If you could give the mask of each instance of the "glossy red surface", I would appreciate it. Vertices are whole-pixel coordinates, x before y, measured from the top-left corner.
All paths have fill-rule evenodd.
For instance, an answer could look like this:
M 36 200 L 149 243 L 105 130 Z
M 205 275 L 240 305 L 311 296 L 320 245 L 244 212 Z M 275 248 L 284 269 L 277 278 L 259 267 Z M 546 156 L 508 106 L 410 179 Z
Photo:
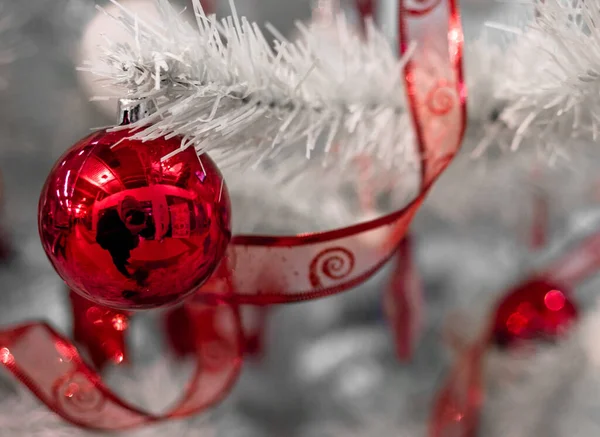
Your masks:
M 181 139 L 176 137 L 169 140 L 161 139 L 145 142 L 127 140 L 128 131 L 110 132 L 100 131 L 82 140 L 61 157 L 51 172 L 42 191 L 39 207 L 39 228 L 43 247 L 56 270 L 69 287 L 92 301 L 109 307 L 132 310 L 159 307 L 178 302 L 194 291 L 208 279 L 222 258 L 231 237 L 230 224 L 230 199 L 220 171 L 207 155 L 197 157 L 194 148 L 189 148 L 161 163 L 161 158 L 180 147 Z
M 578 312 L 577 308 L 570 298 L 570 294 L 561 286 L 542 280 L 533 280 L 522 285 L 510 292 L 499 304 L 496 311 L 496 316 L 493 331 L 493 340 L 497 345 L 508 346 L 529 340 L 553 340 L 565 332 L 578 318 Z

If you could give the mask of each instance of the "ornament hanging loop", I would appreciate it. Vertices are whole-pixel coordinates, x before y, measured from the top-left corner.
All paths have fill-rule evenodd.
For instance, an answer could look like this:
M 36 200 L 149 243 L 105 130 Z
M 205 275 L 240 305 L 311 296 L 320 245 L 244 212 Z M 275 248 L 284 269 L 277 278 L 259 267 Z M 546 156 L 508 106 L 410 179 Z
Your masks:
M 155 100 L 150 98 L 123 98 L 119 100 L 117 119 L 117 125 L 122 126 L 135 123 L 156 113 L 158 109 Z

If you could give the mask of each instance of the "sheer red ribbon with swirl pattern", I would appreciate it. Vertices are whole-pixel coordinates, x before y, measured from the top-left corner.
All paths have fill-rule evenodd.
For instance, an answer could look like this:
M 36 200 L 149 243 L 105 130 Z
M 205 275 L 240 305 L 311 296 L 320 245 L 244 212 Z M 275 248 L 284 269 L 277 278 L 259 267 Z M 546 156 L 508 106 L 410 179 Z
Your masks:
M 312 299 L 345 291 L 363 282 L 381 268 L 397 250 L 413 218 L 431 186 L 458 151 L 465 128 L 466 92 L 462 72 L 462 55 L 463 37 L 456 0 L 401 0 L 399 10 L 400 31 L 399 44 L 402 55 L 414 44 L 418 46 L 403 72 L 408 98 L 421 157 L 421 193 L 403 209 L 372 221 L 328 232 L 286 237 L 260 236 L 235 236 L 220 269 L 185 306 L 193 322 L 203 326 L 194 326 L 196 370 L 184 396 L 170 412 L 159 416 L 139 410 L 121 399 L 104 385 L 99 374 L 86 364 L 72 342 L 44 323 L 29 323 L 0 331 L 0 362 L 52 410 L 71 423 L 90 429 L 107 430 L 127 429 L 159 421 L 196 414 L 218 403 L 227 393 L 237 378 L 241 366 L 244 344 L 238 304 L 266 305 Z M 378 243 L 365 245 L 365 235 Z
M 224 260 L 228 267 L 238 303 L 271 304 L 306 300 L 329 295 L 347 290 L 361 283 L 381 268 L 395 252 L 406 233 L 411 221 L 432 185 L 452 159 L 459 148 L 465 128 L 466 92 L 462 71 L 462 54 L 463 36 L 456 2 L 452 0 L 403 0 L 400 5 L 400 50 L 404 54 L 412 43 L 417 44 L 417 49 L 404 70 L 407 93 L 422 161 L 421 193 L 405 208 L 369 222 L 333 231 L 289 237 L 251 236 L 234 236 Z M 366 236 L 377 242 L 368 246 L 363 243 Z M 269 284 L 269 290 L 265 289 L 264 284 Z

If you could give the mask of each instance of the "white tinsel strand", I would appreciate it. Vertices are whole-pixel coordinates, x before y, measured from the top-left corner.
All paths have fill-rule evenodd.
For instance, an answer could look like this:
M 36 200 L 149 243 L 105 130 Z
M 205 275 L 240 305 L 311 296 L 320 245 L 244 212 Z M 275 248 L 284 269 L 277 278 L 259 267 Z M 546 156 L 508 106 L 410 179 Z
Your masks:
M 596 0 L 545 0 L 531 2 L 536 15 L 525 29 L 500 27 L 518 35 L 516 42 L 505 55 L 507 76 L 497 91 L 498 95 L 507 100 L 508 104 L 500 116 L 500 120 L 509 128 L 497 134 L 499 142 L 508 133 L 509 147 L 514 151 L 525 141 L 535 142 L 544 156 L 554 161 L 565 154 L 565 143 L 571 143 L 578 140 L 595 141 L 599 133 L 600 101 L 600 3 Z
M 193 142 L 198 151 L 217 151 L 220 164 L 255 164 L 280 153 L 282 149 L 303 140 L 307 157 L 335 150 L 336 159 L 345 162 L 362 153 L 377 158 L 389 166 L 404 164 L 410 160 L 409 124 L 404 110 L 405 100 L 401 71 L 406 58 L 399 60 L 384 36 L 370 24 L 364 42 L 351 28 L 342 14 L 338 16 L 333 28 L 298 25 L 303 38 L 294 42 L 288 41 L 274 29 L 267 26 L 275 38 L 271 46 L 257 24 L 238 17 L 232 2 L 232 15 L 220 21 L 205 14 L 198 0 L 193 0 L 197 29 L 184 21 L 166 0 L 155 0 L 162 19 L 156 23 L 144 22 L 124 8 L 122 16 L 116 17 L 131 34 L 131 42 L 127 44 L 107 44 L 103 66 L 89 66 L 89 70 L 112 85 L 121 86 L 128 97 L 152 97 L 162 102 L 159 113 L 143 122 L 152 124 L 149 128 L 140 124 L 135 137 L 144 140 L 167 134 L 185 136 L 184 147 Z
M 550 56 L 559 52 L 555 49 L 556 43 L 547 38 L 545 44 L 535 38 L 550 30 L 542 30 L 538 21 L 533 20 L 533 3 L 525 4 L 514 1 L 497 19 L 507 24 L 487 23 L 482 39 L 466 46 L 465 55 L 466 79 L 469 91 L 469 125 L 461 153 L 444 174 L 427 200 L 427 204 L 447 219 L 472 225 L 475 218 L 481 222 L 490 221 L 511 226 L 516 238 L 526 239 L 531 222 L 535 197 L 543 192 L 551 208 L 552 219 L 562 219 L 565 211 L 576 210 L 591 200 L 597 185 L 597 167 L 600 156 L 595 150 L 592 137 L 579 128 L 568 127 L 571 114 L 593 111 L 593 94 L 587 97 L 582 89 L 580 107 L 570 114 L 559 107 L 543 107 L 558 92 L 568 97 L 572 87 L 559 85 L 548 87 L 547 77 L 553 77 L 558 64 Z M 531 113 L 536 113 L 534 122 L 521 130 L 522 123 Z M 555 1 L 539 6 L 541 13 L 546 13 Z M 573 52 L 579 52 L 582 47 L 573 47 Z M 528 107 L 526 112 L 515 109 Z M 576 32 L 571 29 L 562 33 Z

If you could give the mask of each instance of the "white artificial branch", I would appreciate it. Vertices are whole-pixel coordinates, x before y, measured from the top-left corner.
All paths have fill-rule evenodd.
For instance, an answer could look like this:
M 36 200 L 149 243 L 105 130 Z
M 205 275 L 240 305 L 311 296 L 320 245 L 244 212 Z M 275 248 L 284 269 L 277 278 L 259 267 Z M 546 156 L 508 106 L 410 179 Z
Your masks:
M 107 41 L 102 65 L 84 67 L 109 85 L 121 87 L 124 97 L 152 97 L 159 101 L 159 113 L 139 123 L 133 138 L 147 140 L 165 135 L 183 135 L 183 148 L 193 143 L 198 152 L 210 151 L 220 165 L 257 164 L 280 153 L 282 149 L 304 143 L 306 156 L 335 156 L 335 162 L 347 162 L 359 155 L 368 155 L 391 167 L 405 164 L 414 158 L 413 136 L 405 107 L 402 68 L 406 58 L 400 60 L 384 36 L 369 23 L 365 40 L 350 27 L 343 15 L 338 15 L 332 27 L 298 24 L 301 36 L 298 41 L 288 41 L 272 27 L 266 26 L 274 38 L 271 42 L 257 24 L 238 16 L 231 2 L 232 15 L 219 21 L 212 15 L 206 15 L 198 0 L 192 0 L 197 26 L 192 26 L 165 0 L 154 0 L 162 18 L 156 23 L 143 21 L 115 0 L 110 0 L 122 10 L 122 16 L 115 17 L 132 37 L 127 44 Z
M 497 90 L 497 95 L 506 101 L 507 105 L 500 116 L 500 121 L 508 128 L 510 148 L 515 151 L 525 140 L 536 141 L 544 155 L 554 159 L 565 153 L 565 144 L 579 141 L 594 141 L 598 138 L 600 126 L 600 6 L 599 0 L 534 0 L 535 16 L 505 55 L 506 64 L 504 69 L 507 73 L 502 84 Z

